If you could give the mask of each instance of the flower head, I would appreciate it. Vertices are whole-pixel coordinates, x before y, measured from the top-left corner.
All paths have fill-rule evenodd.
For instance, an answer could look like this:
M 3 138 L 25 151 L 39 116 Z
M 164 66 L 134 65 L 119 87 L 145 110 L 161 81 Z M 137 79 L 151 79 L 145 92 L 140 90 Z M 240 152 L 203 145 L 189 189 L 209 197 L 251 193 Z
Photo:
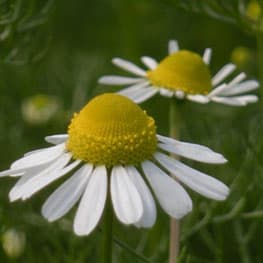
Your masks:
M 12 228 L 4 232 L 2 236 L 2 243 L 3 249 L 7 255 L 9 257 L 14 259 L 19 257 L 23 252 L 25 248 L 26 244 L 26 237 L 25 233 Z
M 67 149 L 73 154 L 73 158 L 82 160 L 97 165 L 103 164 L 107 167 L 111 167 L 115 165 L 139 164 L 142 160 L 150 158 L 155 150 L 157 143 L 155 121 L 130 100 L 119 96 L 113 96 L 112 94 L 98 97 L 94 99 L 83 108 L 79 114 L 75 114 L 68 129 L 69 138 L 67 144 Z
M 142 69 L 130 62 L 119 58 L 114 58 L 112 61 L 115 65 L 135 75 L 137 77 L 104 76 L 99 79 L 99 83 L 109 85 L 129 86 L 118 92 L 121 94 L 128 97 L 137 103 L 141 103 L 158 93 L 169 98 L 174 96 L 180 99 L 186 99 L 200 103 L 207 103 L 211 101 L 236 106 L 243 106 L 257 101 L 257 96 L 244 94 L 259 87 L 258 81 L 250 80 L 244 81 L 246 75 L 242 72 L 229 82 L 224 81 L 235 69 L 235 65 L 230 63 L 226 65 L 217 73 L 212 77 L 209 66 L 211 55 L 211 49 L 206 49 L 202 57 L 198 54 L 187 50 L 180 50 L 176 41 L 173 40 L 169 42 L 169 55 L 159 62 L 150 57 L 141 57 L 143 63 L 148 69 L 146 70 Z
M 253 21 L 258 21 L 261 15 L 262 11 L 261 5 L 259 1 L 255 0 L 251 0 L 253 1 L 249 1 L 246 7 L 245 13 L 247 17 Z
M 30 124 L 33 125 L 42 125 L 47 123 L 51 120 L 57 115 L 61 108 L 61 104 L 60 100 L 56 97 L 50 96 L 43 94 L 38 94 L 24 100 L 22 103 L 22 115 L 25 121 Z
M 55 145 L 48 148 L 41 149 L 30 152 L 12 164 L 9 170 L 0 172 L 0 176 L 9 176 L 21 177 L 9 193 L 11 202 L 20 199 L 25 200 L 54 181 L 69 173 L 73 174 L 47 199 L 42 208 L 42 215 L 50 221 L 57 220 L 63 216 L 80 200 L 74 221 L 74 232 L 79 235 L 88 235 L 95 227 L 101 218 L 107 197 L 108 185 L 113 206 L 117 218 L 124 224 L 133 224 L 139 227 L 151 227 L 156 219 L 156 208 L 153 196 L 145 180 L 148 182 L 161 206 L 166 213 L 175 218 L 181 218 L 192 210 L 192 201 L 183 187 L 177 180 L 206 197 L 218 200 L 224 200 L 229 192 L 229 188 L 216 179 L 191 168 L 174 158 L 168 157 L 169 153 L 202 162 L 215 164 L 226 163 L 225 157 L 203 146 L 179 141 L 156 134 L 156 127 L 153 119 L 137 105 L 127 98 L 117 94 L 104 94 L 93 99 L 81 110 L 79 114 L 75 114 L 68 128 L 68 134 L 56 135 L 46 137 L 46 141 Z

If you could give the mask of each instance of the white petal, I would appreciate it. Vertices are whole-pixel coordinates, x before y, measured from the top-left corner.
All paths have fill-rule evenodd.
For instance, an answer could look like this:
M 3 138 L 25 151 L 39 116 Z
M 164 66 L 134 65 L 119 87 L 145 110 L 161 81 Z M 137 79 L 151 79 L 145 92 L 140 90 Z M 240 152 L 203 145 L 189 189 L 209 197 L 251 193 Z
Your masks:
M 165 97 L 169 97 L 170 98 L 174 96 L 174 92 L 171 91 L 164 88 L 161 88 L 160 91 L 160 95 L 164 96 Z
M 150 191 L 148 187 L 135 167 L 131 166 L 127 166 L 126 169 L 131 179 L 138 191 L 142 200 L 143 206 L 143 214 L 141 219 L 135 225 L 138 227 L 151 227 L 154 225 L 156 218 L 156 208 L 154 200 Z
M 158 89 L 150 86 L 151 87 L 144 88 L 140 88 L 142 89 L 135 91 L 133 94 L 125 95 L 136 103 L 140 103 L 143 102 L 152 97 L 157 93 L 158 93 Z
M 54 161 L 50 163 L 35 167 L 26 170 L 22 175 L 15 185 L 11 190 L 9 194 L 9 198 L 11 202 L 15 201 L 20 198 L 22 198 L 23 192 L 23 187 L 27 185 L 27 183 L 31 181 L 32 178 L 41 175 L 39 174 L 44 174 L 54 170 L 61 169 L 64 167 L 70 158 L 70 154 L 63 154 L 65 155 L 58 158 Z
M 116 58 L 112 59 L 113 64 L 125 70 L 138 76 L 145 77 L 146 75 L 146 71 L 140 68 L 136 65 L 126 60 L 119 58 Z
M 71 158 L 71 154 L 65 154 L 62 156 L 55 162 L 47 168 L 35 176 L 31 179 L 25 184 L 21 187 L 20 191 L 20 195 L 23 201 L 29 198 L 34 194 L 49 184 L 66 174 L 75 168 L 80 162 L 81 161 L 77 160 L 65 167 L 65 165 L 69 162 Z
M 212 50 L 211 48 L 206 48 L 203 55 L 203 60 L 205 64 L 209 65 L 211 60 Z
M 179 99 L 184 99 L 185 95 L 185 92 L 183 91 L 178 90 L 176 91 L 175 92 L 175 96 Z
M 223 91 L 229 87 L 227 84 L 224 83 L 220 85 L 215 88 L 208 94 L 208 98 L 210 98 L 217 95 L 222 93 Z
M 146 91 L 142 94 L 136 98 L 134 98 L 134 102 L 139 104 L 140 103 L 141 103 L 151 98 L 152 97 L 157 93 L 158 93 L 158 90 L 156 88 L 152 88 L 152 90 L 150 90 L 150 86 L 147 91 Z
M 50 147 L 42 151 L 36 152 L 34 153 L 17 160 L 11 164 L 11 168 L 12 170 L 21 169 L 25 169 L 36 166 L 51 162 L 52 161 L 61 155 L 62 155 L 65 150 L 65 145 L 64 143 L 62 144 L 58 144 L 60 145 Z
M 65 182 L 55 191 L 49 197 L 46 201 L 42 207 L 42 215 L 50 222 L 54 221 L 60 218 L 66 214 L 76 203 L 79 199 L 84 191 L 89 179 L 91 173 L 94 166 L 86 164 L 82 166 L 79 170 L 75 172 L 73 176 Z
M 47 136 L 45 138 L 46 142 L 48 142 L 52 144 L 56 144 L 54 145 L 60 144 L 66 142 L 68 138 L 68 134 L 59 134 L 55 135 Z
M 44 148 L 33 150 L 28 152 L 23 155 L 24 157 L 30 155 L 34 154 L 38 152 L 49 150 L 50 147 L 46 147 Z
M 259 83 L 257 81 L 251 80 L 249 80 L 233 86 L 227 86 L 230 88 L 224 90 L 220 95 L 224 95 L 227 96 L 232 95 L 236 95 L 248 92 L 256 89 L 259 88 Z
M 99 221 L 103 212 L 107 196 L 107 172 L 105 166 L 99 166 L 95 168 L 95 169 L 90 178 L 85 192 L 82 198 L 74 220 L 74 231 L 77 235 L 81 236 L 83 235 L 87 235 L 95 228 Z
M 17 177 L 24 176 L 28 174 L 34 173 L 35 174 L 49 166 L 57 160 L 56 158 L 54 161 L 40 165 L 32 167 L 17 169 L 11 169 L 0 172 L 0 177 L 8 176 L 13 177 Z
M 207 96 L 201 95 L 187 95 L 187 99 L 191 100 L 192 101 L 204 104 L 208 103 L 210 100 Z
M 259 87 L 259 83 L 256 81 L 250 80 L 242 83 L 233 85 L 234 84 L 223 84 L 214 89 L 213 91 L 209 93 L 208 97 L 213 98 L 211 97 L 218 96 L 225 96 L 241 94 L 243 93 L 257 89 Z
M 183 183 L 185 184 L 193 190 L 206 197 L 217 200 L 225 200 L 229 193 L 229 190 L 227 186 L 218 180 L 212 177 L 191 168 L 176 160 L 161 153 L 156 153 L 155 156 L 156 160 L 158 160 L 163 167 L 164 167 L 177 178 Z
M 231 86 L 239 83 L 245 79 L 246 78 L 246 74 L 243 72 L 239 74 L 234 78 L 232 78 L 234 79 L 227 84 L 230 86 Z
M 212 101 L 228 105 L 233 106 L 244 106 L 248 104 L 246 102 L 235 98 L 229 97 L 212 97 L 211 99 Z
M 192 210 L 192 201 L 187 193 L 180 184 L 170 177 L 159 168 L 150 161 L 146 161 L 142 163 L 142 167 L 145 175 L 154 191 L 159 202 L 164 211 L 169 215 L 174 218 L 180 219 Z
M 158 62 L 154 59 L 150 57 L 146 56 L 143 56 L 141 59 L 141 60 L 150 70 L 154 70 L 158 65 Z
M 118 76 L 102 76 L 98 81 L 98 83 L 108 85 L 126 85 L 138 83 L 146 80 L 143 78 L 134 78 Z
M 232 98 L 237 99 L 246 103 L 246 104 L 250 103 L 254 103 L 258 101 L 258 97 L 255 95 L 245 95 L 241 96 L 237 96 L 233 97 L 230 98 L 234 99 Z
M 11 165 L 11 169 L 5 170 L 1 172 L 0 173 L 0 177 L 8 176 L 15 177 L 24 175 L 27 173 L 32 173 L 32 172 L 36 173 L 37 171 L 45 169 L 46 167 L 50 165 L 58 159 L 63 153 L 64 149 L 51 149 L 53 150 L 49 149 L 55 147 L 51 147 L 46 149 L 36 150 L 34 152 L 30 152 L 27 154 L 22 158 L 16 161 Z
M 254 103 L 258 101 L 258 97 L 255 95 L 242 95 L 240 96 L 229 97 L 225 97 L 223 98 L 228 98 L 233 101 L 234 101 L 234 104 L 236 100 L 237 101 L 241 104 L 236 106 L 244 106 L 248 104 L 249 103 Z M 217 98 L 219 98 L 218 96 Z
M 21 197 L 21 188 L 32 178 L 37 174 L 34 173 L 29 173 L 27 174 L 22 176 L 12 188 L 10 192 L 9 193 L 9 198 L 10 202 L 11 202 L 15 201 Z
M 177 52 L 179 50 L 179 46 L 177 41 L 175 40 L 170 40 L 168 43 L 168 54 L 170 55 Z
M 28 182 L 30 185 L 31 179 L 32 181 L 35 177 L 52 171 L 55 170 L 63 168 L 70 159 L 68 154 L 64 154 L 55 161 L 48 165 L 44 168 L 38 168 L 34 170 L 27 170 L 24 175 L 20 178 L 16 184 L 11 190 L 9 194 L 10 201 L 15 201 L 18 199 L 22 198 L 22 197 L 24 193 L 24 188 L 28 186 Z
M 117 93 L 122 95 L 128 97 L 132 95 L 136 92 L 144 88 L 149 86 L 149 82 L 147 81 L 145 81 L 138 84 L 135 84 L 129 87 L 123 89 L 117 92 Z
M 121 166 L 116 166 L 112 168 L 111 179 L 111 196 L 114 210 L 117 217 L 122 223 L 127 224 L 133 224 L 139 221 L 143 214 L 143 206 L 141 198 L 136 188 L 131 180 L 128 175 L 125 169 Z
M 226 65 L 221 69 L 219 71 L 212 79 L 212 85 L 215 86 L 217 85 L 222 81 L 235 70 L 236 66 L 233 64 L 230 63 Z
M 205 146 L 201 145 L 183 142 L 166 137 L 158 135 L 158 139 L 163 143 L 158 143 L 158 147 L 164 150 L 175 154 L 186 158 L 201 162 L 208 163 L 217 164 L 226 163 L 227 161 L 224 157 L 224 156 L 216 152 Z

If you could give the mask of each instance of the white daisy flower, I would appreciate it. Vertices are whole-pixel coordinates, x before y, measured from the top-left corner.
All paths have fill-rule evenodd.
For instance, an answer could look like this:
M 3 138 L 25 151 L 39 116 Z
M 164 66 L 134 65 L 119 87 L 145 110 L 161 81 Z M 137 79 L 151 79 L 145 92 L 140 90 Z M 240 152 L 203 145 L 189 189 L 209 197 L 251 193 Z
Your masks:
M 68 128 L 68 134 L 56 135 L 46 137 L 46 141 L 55 145 L 50 147 L 29 152 L 23 157 L 12 164 L 9 170 L 0 172 L 0 176 L 12 176 L 20 178 L 10 192 L 9 197 L 11 201 L 27 199 L 51 183 L 69 173 L 74 174 L 51 194 L 42 207 L 42 214 L 50 223 L 64 216 L 80 199 L 74 222 L 74 230 L 77 235 L 88 235 L 98 223 L 103 213 L 108 190 L 117 219 L 124 224 L 133 224 L 139 227 L 151 227 L 156 221 L 156 208 L 151 189 L 163 210 L 173 218 L 181 218 L 192 210 L 192 200 L 182 186 L 185 185 L 204 196 L 216 200 L 224 200 L 229 192 L 228 187 L 221 182 L 199 171 L 193 169 L 172 157 L 169 157 L 170 153 L 186 158 L 201 162 L 215 164 L 225 163 L 226 159 L 221 155 L 204 146 L 179 141 L 156 134 L 156 128 L 154 120 L 149 116 L 141 108 L 126 97 L 116 94 L 104 94 L 93 99 L 81 110 L 79 114 L 75 114 Z
M 202 57 L 198 54 L 187 50 L 180 50 L 177 41 L 171 39 L 168 46 L 168 56 L 158 63 L 155 59 L 147 56 L 143 56 L 140 61 L 148 68 L 145 70 L 126 60 L 119 58 L 114 58 L 112 61 L 114 65 L 126 71 L 135 75 L 135 77 L 111 76 L 104 76 L 99 79 L 99 83 L 107 85 L 118 85 L 127 87 L 117 93 L 128 97 L 136 103 L 140 103 L 152 97 L 158 93 L 166 97 L 175 97 L 179 99 L 186 99 L 204 104 L 211 101 L 234 106 L 244 106 L 250 103 L 257 102 L 258 99 L 256 95 L 245 94 L 258 88 L 260 84 L 254 80 L 245 80 L 246 76 L 243 72 L 238 75 L 228 82 L 225 81 L 235 69 L 235 65 L 231 63 L 227 64 L 222 68 L 212 77 L 210 73 L 209 65 L 212 52 L 210 48 L 206 48 Z

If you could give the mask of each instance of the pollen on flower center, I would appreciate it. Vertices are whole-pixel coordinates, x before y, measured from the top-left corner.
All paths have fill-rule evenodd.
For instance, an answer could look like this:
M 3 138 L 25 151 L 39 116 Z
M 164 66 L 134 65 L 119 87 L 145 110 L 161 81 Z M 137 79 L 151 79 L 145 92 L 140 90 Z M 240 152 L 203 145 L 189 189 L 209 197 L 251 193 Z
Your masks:
M 147 75 L 152 84 L 155 86 L 163 87 L 174 91 L 178 90 L 183 91 L 189 94 L 206 94 L 210 91 L 212 86 L 210 72 L 208 67 L 199 55 L 193 52 L 182 50 L 168 56 L 160 62 L 156 69 L 148 71 Z
M 105 165 L 109 167 L 116 165 L 127 165 L 131 164 L 135 165 L 152 156 L 155 151 L 157 143 L 156 136 L 156 129 L 154 120 L 145 113 L 142 109 L 127 98 L 117 94 L 105 94 L 97 97 L 92 100 L 81 110 L 79 114 L 75 114 L 69 126 L 68 130 L 69 138 L 67 144 L 67 149 L 73 154 L 73 158 L 82 160 L 96 165 L 101 164 Z

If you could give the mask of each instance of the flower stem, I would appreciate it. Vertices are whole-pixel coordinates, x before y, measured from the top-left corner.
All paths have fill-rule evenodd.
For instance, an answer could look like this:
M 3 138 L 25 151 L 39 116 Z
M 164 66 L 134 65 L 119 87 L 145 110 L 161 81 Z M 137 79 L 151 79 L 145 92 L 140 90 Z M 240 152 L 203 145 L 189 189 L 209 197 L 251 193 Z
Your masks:
M 110 198 L 107 198 L 107 200 L 104 215 L 104 224 L 102 227 L 102 242 L 101 259 L 101 263 L 111 263 L 112 261 L 112 228 L 113 216 L 113 212 L 110 200 Z
M 169 259 L 169 263 L 176 263 L 179 253 L 179 245 L 180 231 L 180 227 L 179 220 L 172 218 L 170 220 L 170 238 Z M 169 134 L 171 138 L 175 138 L 178 139 L 179 137 L 179 129 L 178 125 L 180 124 L 179 115 L 176 108 L 176 101 L 175 99 L 171 99 L 170 103 L 169 122 Z

